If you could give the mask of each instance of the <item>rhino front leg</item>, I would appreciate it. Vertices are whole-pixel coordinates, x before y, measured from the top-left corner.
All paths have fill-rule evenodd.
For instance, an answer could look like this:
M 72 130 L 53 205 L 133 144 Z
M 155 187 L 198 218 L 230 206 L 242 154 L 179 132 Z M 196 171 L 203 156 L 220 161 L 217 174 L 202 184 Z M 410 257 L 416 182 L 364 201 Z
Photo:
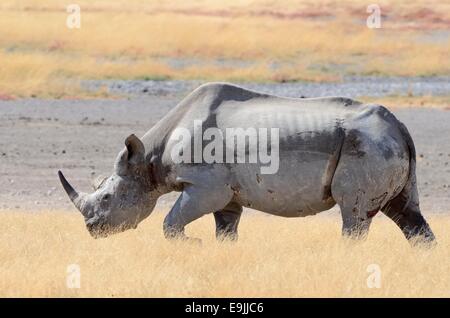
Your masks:
M 184 229 L 186 225 L 206 214 L 223 209 L 230 201 L 234 193 L 229 188 L 223 187 L 219 187 L 212 185 L 205 185 L 200 186 L 189 184 L 184 189 L 169 213 L 165 218 L 163 228 L 165 237 L 169 239 L 176 238 L 182 238 L 186 239 L 187 237 L 184 233 Z
M 238 234 L 237 230 L 240 219 L 242 212 L 242 206 L 234 202 L 230 202 L 225 208 L 221 210 L 214 213 L 214 215 L 216 226 L 216 238 L 219 240 L 227 240 L 236 241 L 238 238 Z

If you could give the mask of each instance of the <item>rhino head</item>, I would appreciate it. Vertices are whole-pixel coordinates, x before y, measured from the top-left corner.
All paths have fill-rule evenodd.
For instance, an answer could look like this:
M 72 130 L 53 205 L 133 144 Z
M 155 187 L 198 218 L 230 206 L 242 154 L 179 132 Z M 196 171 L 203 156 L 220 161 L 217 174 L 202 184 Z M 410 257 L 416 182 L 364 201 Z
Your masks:
M 153 179 L 152 164 L 145 164 L 145 149 L 143 143 L 134 135 L 130 135 L 125 142 L 126 148 L 120 152 L 116 160 L 114 168 L 114 172 L 110 177 L 98 182 L 94 192 L 90 194 L 76 191 L 65 178 L 61 171 L 58 172 L 61 183 L 71 200 L 84 217 L 87 228 L 89 232 L 94 238 L 105 237 L 111 234 L 124 231 L 128 229 L 134 228 L 153 211 L 157 200 L 156 189 Z

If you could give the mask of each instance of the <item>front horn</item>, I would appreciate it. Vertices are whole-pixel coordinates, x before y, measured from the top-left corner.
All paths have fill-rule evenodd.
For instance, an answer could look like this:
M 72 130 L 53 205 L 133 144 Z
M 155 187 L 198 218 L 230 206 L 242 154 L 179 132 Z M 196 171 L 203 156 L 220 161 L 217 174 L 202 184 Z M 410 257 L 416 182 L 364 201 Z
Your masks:
M 59 172 L 58 170 L 58 175 L 61 183 L 64 189 L 75 206 L 83 215 L 84 216 L 86 216 L 84 211 L 83 210 L 83 204 L 84 206 L 85 198 L 86 194 L 82 193 L 78 193 L 70 184 L 66 179 L 60 170 Z

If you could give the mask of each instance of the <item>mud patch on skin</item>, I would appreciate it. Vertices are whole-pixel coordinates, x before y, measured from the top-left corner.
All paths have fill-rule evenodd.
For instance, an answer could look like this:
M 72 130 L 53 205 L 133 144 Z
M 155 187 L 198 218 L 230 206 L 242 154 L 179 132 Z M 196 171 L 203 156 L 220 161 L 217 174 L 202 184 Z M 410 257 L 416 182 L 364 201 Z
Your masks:
M 380 211 L 378 209 L 371 211 L 367 212 L 367 217 L 370 218 L 372 218 Z
M 312 152 L 321 153 L 325 155 L 334 155 L 336 151 L 341 145 L 341 135 L 344 135 L 341 128 L 337 128 L 336 130 L 330 131 L 304 131 L 293 134 L 280 139 L 280 143 L 279 147 L 288 151 L 308 152 Z M 267 150 L 270 151 L 271 149 Z
M 361 189 L 360 189 L 357 191 L 355 203 L 353 209 L 352 207 L 352 211 L 354 214 L 358 213 L 359 209 L 360 197 L 364 195 L 365 193 L 365 191 Z
M 235 195 L 240 193 L 240 189 L 239 186 L 230 186 L 231 190 L 233 191 Z
M 385 192 L 381 195 L 371 199 L 371 203 L 375 206 L 380 206 L 381 204 L 384 200 L 388 194 L 388 192 Z
M 360 158 L 365 157 L 366 153 L 362 148 L 362 143 L 359 137 L 359 131 L 353 129 L 348 132 L 348 133 L 345 139 L 344 150 L 343 148 L 344 153 L 353 156 Z
M 381 149 L 383 157 L 387 160 L 393 157 L 394 156 L 394 152 L 390 146 L 390 141 L 389 139 L 385 137 L 379 145 L 379 146 Z M 397 156 L 401 159 L 405 158 L 404 157 L 403 153 L 399 152 Z

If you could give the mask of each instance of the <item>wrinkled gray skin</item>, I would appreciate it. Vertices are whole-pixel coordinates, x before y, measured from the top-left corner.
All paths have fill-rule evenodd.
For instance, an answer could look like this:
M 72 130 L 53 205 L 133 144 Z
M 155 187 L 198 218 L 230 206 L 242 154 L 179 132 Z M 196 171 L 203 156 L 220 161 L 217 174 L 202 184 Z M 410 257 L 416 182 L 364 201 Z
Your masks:
M 135 227 L 151 213 L 159 196 L 172 191 L 179 191 L 181 194 L 164 221 L 164 233 L 167 238 L 184 237 L 184 229 L 186 225 L 208 213 L 214 212 L 217 237 L 236 239 L 238 225 L 243 206 L 285 217 L 300 217 L 312 215 L 339 205 L 343 221 L 343 235 L 355 238 L 365 238 L 373 215 L 381 210 L 397 224 L 410 241 L 434 241 L 434 235 L 420 212 L 415 171 L 415 151 L 413 142 L 405 126 L 400 122 L 383 106 L 362 104 L 350 99 L 337 97 L 296 99 L 284 98 L 262 94 L 224 83 L 211 83 L 199 87 L 183 100 L 140 139 L 131 134 L 126 140 L 126 148 L 121 151 L 115 163 L 114 174 L 102 182 L 93 194 L 77 193 L 59 171 L 62 184 L 76 206 L 84 216 L 88 230 L 95 238 Z M 279 128 L 280 138 L 279 148 L 280 158 L 279 171 L 275 174 L 260 174 L 260 164 L 206 164 L 175 164 L 170 155 L 174 142 L 169 138 L 176 127 L 187 127 L 193 133 L 193 120 L 202 119 L 204 130 L 209 127 L 217 127 L 224 131 L 228 127 Z

